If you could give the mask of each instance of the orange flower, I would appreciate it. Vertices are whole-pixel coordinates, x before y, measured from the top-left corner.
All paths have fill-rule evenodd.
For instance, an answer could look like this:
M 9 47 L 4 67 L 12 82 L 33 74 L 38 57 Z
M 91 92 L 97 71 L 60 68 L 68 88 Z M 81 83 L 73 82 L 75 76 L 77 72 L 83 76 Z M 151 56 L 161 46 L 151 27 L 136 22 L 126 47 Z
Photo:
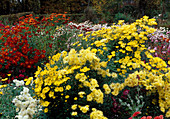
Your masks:
M 66 17 L 65 13 L 64 15 L 63 13 L 63 17 Z
M 4 27 L 6 28 L 4 29 L 9 29 L 11 27 L 8 25 Z

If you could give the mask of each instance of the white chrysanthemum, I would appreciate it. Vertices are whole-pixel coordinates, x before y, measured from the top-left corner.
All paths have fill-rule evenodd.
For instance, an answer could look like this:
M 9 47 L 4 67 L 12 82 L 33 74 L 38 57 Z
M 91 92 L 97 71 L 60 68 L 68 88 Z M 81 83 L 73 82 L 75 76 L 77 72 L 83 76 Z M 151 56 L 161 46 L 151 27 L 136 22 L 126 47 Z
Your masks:
M 16 112 L 18 112 L 18 115 L 15 116 L 16 118 L 21 119 L 32 119 L 34 114 L 38 111 L 39 108 L 40 108 L 42 107 L 38 105 L 39 101 L 40 100 L 37 100 L 31 97 L 31 95 L 29 93 L 29 89 L 27 87 L 23 87 L 23 91 L 21 91 L 19 96 L 17 96 L 13 99 L 12 103 L 14 103 L 16 107 Z M 13 82 L 17 82 L 16 80 Z M 39 107 L 38 109 L 37 106 L 39 106 Z
M 24 81 L 22 80 L 20 81 L 16 79 L 14 79 L 13 82 L 15 83 L 16 87 L 23 86 L 24 86 Z

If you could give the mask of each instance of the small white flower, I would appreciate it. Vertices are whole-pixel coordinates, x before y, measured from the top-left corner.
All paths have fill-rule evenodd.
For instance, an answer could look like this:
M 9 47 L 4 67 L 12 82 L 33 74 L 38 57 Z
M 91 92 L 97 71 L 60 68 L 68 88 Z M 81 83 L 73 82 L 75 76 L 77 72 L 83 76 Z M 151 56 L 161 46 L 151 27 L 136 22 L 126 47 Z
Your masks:
M 20 115 L 16 115 L 15 118 L 22 119 L 24 118 Z
M 20 81 L 16 79 L 14 79 L 13 82 L 15 83 L 16 87 L 23 86 L 24 85 L 24 81 L 22 81 L 24 80 Z
M 29 115 L 34 115 L 35 111 L 33 109 L 29 108 L 27 108 L 27 113 L 28 111 Z
M 33 99 L 32 97 L 28 97 L 28 100 L 30 101 L 34 100 Z M 33 102 L 29 102 L 31 103 Z
M 28 106 L 29 102 L 30 101 L 25 101 L 27 102 L 22 102 L 22 108 L 26 108 Z
M 29 117 L 30 116 L 26 115 L 22 118 L 25 119 L 29 119 Z
M 27 110 L 23 110 L 25 111 L 19 111 L 22 112 L 18 114 L 22 116 L 23 116 L 23 117 L 28 114 Z
M 21 103 L 22 103 L 19 99 L 15 104 L 15 106 L 20 108 L 21 107 Z
M 29 90 L 27 87 L 22 87 L 24 88 L 23 92 L 27 92 L 28 94 Z
M 15 98 L 12 100 L 12 103 L 16 103 L 18 100 L 19 99 Z
M 21 95 L 20 94 L 18 98 L 21 100 L 24 100 L 23 96 Z

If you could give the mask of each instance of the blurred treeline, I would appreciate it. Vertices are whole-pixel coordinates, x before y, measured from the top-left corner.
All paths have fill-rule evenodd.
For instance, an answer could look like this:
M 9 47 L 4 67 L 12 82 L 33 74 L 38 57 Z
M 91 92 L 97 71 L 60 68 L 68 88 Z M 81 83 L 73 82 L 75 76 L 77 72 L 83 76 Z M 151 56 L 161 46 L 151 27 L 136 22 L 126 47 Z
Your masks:
M 52 13 L 56 12 L 60 13 L 62 12 L 77 13 L 82 11 L 87 5 L 87 0 L 0 0 L 0 15 L 13 14 L 13 13 L 26 12 L 31 12 L 44 14 L 48 13 Z
M 98 19 L 108 22 L 112 22 L 120 19 L 124 19 L 124 20 L 129 22 L 133 20 L 134 19 L 142 17 L 143 15 L 147 15 L 151 17 L 158 16 L 162 18 L 160 19 L 169 19 L 170 17 L 169 15 L 170 11 L 170 0 L 0 0 L 0 15 L 14 14 L 24 12 L 32 12 L 36 14 L 40 14 L 57 13 L 62 13 L 66 12 L 69 14 L 85 14 L 79 19 L 84 20 L 99 21 Z
M 164 7 L 168 10 L 170 9 L 170 1 L 168 0 L 0 0 L 0 13 L 1 15 L 8 14 L 23 12 L 28 12 L 32 11 L 35 13 L 49 13 L 56 12 L 60 13 L 64 11 L 64 12 L 73 13 L 82 13 L 87 6 L 92 6 L 98 12 L 102 12 L 106 11 L 113 12 L 113 13 L 119 11 L 117 10 L 122 10 L 130 12 L 134 12 L 135 10 L 142 13 L 144 11 L 140 11 L 143 9 L 148 15 L 152 11 L 156 12 L 157 11 L 165 8 L 161 8 Z

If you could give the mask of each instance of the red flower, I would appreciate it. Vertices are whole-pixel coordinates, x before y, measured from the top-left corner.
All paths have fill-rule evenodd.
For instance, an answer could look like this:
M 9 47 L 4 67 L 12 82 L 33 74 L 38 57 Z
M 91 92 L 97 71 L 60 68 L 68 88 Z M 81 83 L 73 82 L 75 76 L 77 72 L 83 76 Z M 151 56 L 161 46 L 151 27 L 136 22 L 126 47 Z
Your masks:
M 14 80 L 14 77 L 12 77 L 11 80 Z
M 38 29 L 37 31 L 38 33 L 42 31 Z
M 52 44 L 50 44 L 49 47 L 52 48 Z
M 9 74 L 13 73 L 11 72 L 13 71 L 8 71 Z
M 147 118 L 145 119 L 152 119 L 152 116 L 147 116 Z
M 38 51 L 34 53 L 37 55 L 40 55 L 40 52 Z
M 132 118 L 137 116 L 137 115 L 142 113 L 139 111 L 137 112 L 136 112 L 128 119 L 132 119 Z M 145 119 L 145 118 L 144 117 L 144 119 Z
M 20 79 L 21 78 L 24 78 L 24 75 L 23 74 L 19 74 Z
M 10 67 L 7 65 L 5 65 L 5 69 L 8 69 Z
M 35 60 L 39 58 L 37 55 L 33 57 L 34 59 Z
M 157 116 L 153 119 L 163 119 L 163 115 L 159 115 L 161 116 Z
M 43 54 L 42 53 L 41 58 L 45 58 L 45 55 Z
M 132 117 L 136 117 L 139 113 L 140 114 L 142 113 L 139 111 L 137 112 L 135 112 L 132 116 Z
M 28 65 L 27 68 L 31 68 L 31 65 Z
M 50 33 L 48 32 L 50 31 L 46 31 L 46 34 Z
M 144 116 L 140 119 L 146 119 L 146 116 Z
M 0 63 L 0 68 L 1 70 L 2 66 Z
M 17 65 L 17 64 L 16 60 L 12 60 L 12 63 L 16 65 Z
M 31 35 L 27 36 L 30 38 L 33 36 Z
M 29 76 L 25 76 L 26 80 L 28 77 Z
M 44 53 L 46 53 L 46 51 L 44 50 L 41 51 Z
M 10 51 L 8 52 L 12 54 L 13 52 L 14 51 Z
M 23 66 L 24 64 L 25 63 L 20 63 L 20 66 Z
M 6 53 L 5 51 L 4 55 L 8 55 L 7 51 Z
M 2 59 L 0 59 L 1 64 L 2 63 L 4 63 L 6 62 Z
M 13 47 L 13 51 L 16 51 L 18 49 L 14 48 Z
M 25 64 L 28 65 L 30 63 L 27 61 L 25 61 Z
M 26 39 L 26 36 L 23 36 L 22 39 Z

